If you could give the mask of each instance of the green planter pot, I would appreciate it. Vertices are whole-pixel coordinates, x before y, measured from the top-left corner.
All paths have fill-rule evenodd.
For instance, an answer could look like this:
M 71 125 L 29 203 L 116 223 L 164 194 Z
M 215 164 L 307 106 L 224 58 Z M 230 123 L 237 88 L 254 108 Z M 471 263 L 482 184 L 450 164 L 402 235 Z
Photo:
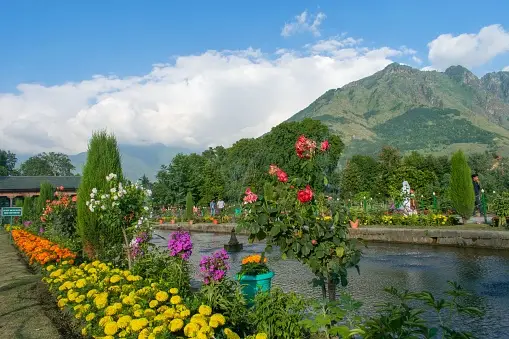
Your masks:
M 274 276 L 274 272 L 270 271 L 270 272 L 254 276 L 246 275 L 237 275 L 237 279 L 242 286 L 242 291 L 246 299 L 250 304 L 254 299 L 255 295 L 259 292 L 266 292 L 270 290 L 273 276 Z

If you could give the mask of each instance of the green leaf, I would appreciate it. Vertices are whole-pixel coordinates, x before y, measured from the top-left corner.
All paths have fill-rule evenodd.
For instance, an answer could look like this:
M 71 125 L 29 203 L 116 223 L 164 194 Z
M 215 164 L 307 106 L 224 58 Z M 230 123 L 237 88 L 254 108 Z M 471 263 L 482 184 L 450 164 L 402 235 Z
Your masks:
M 344 247 L 337 247 L 336 250 L 336 255 L 341 258 L 343 257 L 345 251 Z
M 273 237 L 274 237 L 280 233 L 280 226 L 276 224 L 274 224 L 270 231 L 270 235 Z
M 324 185 L 325 186 L 329 185 L 328 184 L 328 180 L 326 176 L 325 175 L 323 179 Z

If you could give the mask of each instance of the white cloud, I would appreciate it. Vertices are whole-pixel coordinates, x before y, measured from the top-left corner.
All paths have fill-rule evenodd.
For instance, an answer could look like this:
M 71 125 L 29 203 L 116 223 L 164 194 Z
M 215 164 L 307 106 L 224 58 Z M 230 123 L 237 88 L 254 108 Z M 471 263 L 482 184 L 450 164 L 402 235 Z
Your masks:
M 434 67 L 442 70 L 452 65 L 461 65 L 470 68 L 480 66 L 486 63 L 495 57 L 509 51 L 509 32 L 506 32 L 501 25 L 491 25 L 481 29 L 477 34 L 461 34 L 457 36 L 450 34 L 442 34 L 428 44 L 429 50 L 428 58 Z
M 84 151 L 92 131 L 106 128 L 115 133 L 120 143 L 163 143 L 169 145 L 204 147 L 221 144 L 227 146 L 241 138 L 259 136 L 305 107 L 328 89 L 336 88 L 374 73 L 392 62 L 392 57 L 402 56 L 409 51 L 384 47 L 372 49 L 361 46 L 359 40 L 344 37 L 317 42 L 301 51 L 279 50 L 275 53 L 267 53 L 254 49 L 235 51 L 208 51 L 199 55 L 179 56 L 173 64 L 156 64 L 147 75 L 131 77 L 116 77 L 98 76 L 79 82 L 47 86 L 36 84 L 19 84 L 18 94 L 0 93 L 0 148 L 12 150 L 19 153 L 47 151 L 58 151 L 73 153 Z
M 307 10 L 294 17 L 294 21 L 285 24 L 281 32 L 281 36 L 287 37 L 299 33 L 308 32 L 312 33 L 316 37 L 320 36 L 320 27 L 321 23 L 325 20 L 326 16 L 323 12 L 319 12 L 315 15 L 310 15 Z
M 506 66 L 506 67 L 501 70 L 503 71 L 508 71 L 509 73 L 509 66 Z
M 422 65 L 422 60 L 418 57 L 414 55 L 413 57 L 412 55 L 412 59 L 415 63 L 420 65 L 421 63 Z

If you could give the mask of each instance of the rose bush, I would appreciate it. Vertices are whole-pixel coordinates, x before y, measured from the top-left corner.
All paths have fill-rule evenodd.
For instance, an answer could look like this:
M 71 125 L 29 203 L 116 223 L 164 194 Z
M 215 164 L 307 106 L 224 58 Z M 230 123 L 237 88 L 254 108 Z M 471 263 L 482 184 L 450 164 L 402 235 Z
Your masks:
M 356 241 L 347 238 L 348 230 L 346 226 L 340 224 L 339 212 L 334 212 L 333 218 L 325 218 L 323 209 L 325 200 L 323 192 L 314 191 L 310 183 L 321 181 L 327 186 L 327 179 L 322 169 L 329 167 L 327 154 L 330 149 L 328 141 L 321 142 L 321 147 L 317 148 L 317 142 L 301 135 L 296 142 L 295 149 L 296 154 L 302 161 L 300 175 L 290 178 L 280 174 L 285 172 L 278 166 L 273 165 L 268 169 L 269 178 L 264 187 L 263 194 L 257 195 L 248 188 L 245 193 L 244 201 L 247 211 L 245 218 L 241 221 L 241 227 L 249 231 L 249 241 L 266 241 L 266 251 L 270 251 L 273 245 L 279 246 L 283 257 L 295 258 L 309 266 L 316 277 L 315 283 L 321 286 L 324 297 L 328 293 L 329 299 L 335 299 L 336 285 L 347 285 L 347 268 L 353 266 L 357 268 L 361 253 L 356 247 Z

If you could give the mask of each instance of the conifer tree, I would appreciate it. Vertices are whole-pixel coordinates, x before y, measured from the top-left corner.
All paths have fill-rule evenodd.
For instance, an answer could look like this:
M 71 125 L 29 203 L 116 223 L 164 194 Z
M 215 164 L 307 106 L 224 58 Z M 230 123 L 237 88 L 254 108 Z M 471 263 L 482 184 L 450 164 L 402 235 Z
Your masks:
M 48 182 L 47 181 L 40 183 L 40 189 L 39 196 L 37 199 L 37 203 L 35 213 L 36 211 L 36 217 L 39 218 L 44 210 L 46 206 L 46 204 L 48 200 L 52 200 L 54 196 L 54 189 L 52 185 Z
M 193 219 L 193 211 L 194 203 L 192 193 L 189 191 L 186 196 L 186 219 L 190 221 L 191 220 Z
M 83 169 L 81 182 L 78 191 L 77 214 L 77 228 L 83 244 L 86 255 L 91 257 L 95 257 L 103 251 L 99 242 L 99 236 L 100 232 L 96 215 L 91 212 L 85 204 L 90 198 L 90 194 L 93 188 L 99 190 L 108 188 L 108 184 L 106 177 L 111 173 L 116 174 L 119 180 L 122 180 L 122 176 L 121 159 L 116 139 L 114 135 L 109 134 L 105 131 L 100 131 L 93 134 L 88 146 L 87 159 Z
M 463 219 L 464 224 L 472 214 L 474 209 L 475 198 L 471 174 L 471 170 L 468 164 L 465 156 L 463 152 L 460 150 L 453 154 L 451 161 L 451 176 L 450 189 L 453 206 L 457 212 Z

